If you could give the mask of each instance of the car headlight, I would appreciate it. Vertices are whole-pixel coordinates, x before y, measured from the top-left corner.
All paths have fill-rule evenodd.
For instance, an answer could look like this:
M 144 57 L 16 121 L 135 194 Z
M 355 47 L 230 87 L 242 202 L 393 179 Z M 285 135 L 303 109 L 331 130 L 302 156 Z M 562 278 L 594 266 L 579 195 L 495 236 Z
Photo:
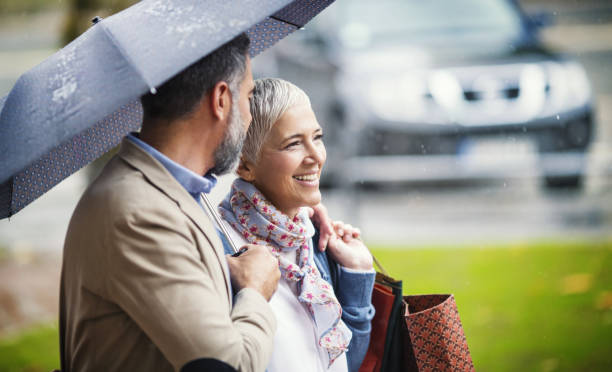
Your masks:
M 425 81 L 418 73 L 412 74 L 405 74 L 398 77 L 388 77 L 372 80 L 367 91 L 367 97 L 370 108 L 374 114 L 384 120 L 392 122 L 404 122 L 408 120 L 418 120 L 424 117 L 426 110 L 426 106 L 427 86 Z
M 457 77 L 451 72 L 444 70 L 439 70 L 432 73 L 429 79 L 429 87 L 432 96 L 439 106 L 445 109 L 452 119 L 456 119 L 461 112 L 463 105 L 464 97 L 463 90 Z
M 591 97 L 591 88 L 589 80 L 585 70 L 578 62 L 569 62 L 565 64 L 565 68 L 568 75 L 569 90 L 570 96 L 569 100 L 581 105 L 586 103 Z
M 549 82 L 550 87 L 549 96 L 552 108 L 558 112 L 582 106 L 586 104 L 591 98 L 591 86 L 584 68 L 577 62 L 572 61 L 560 63 L 552 63 L 548 66 Z

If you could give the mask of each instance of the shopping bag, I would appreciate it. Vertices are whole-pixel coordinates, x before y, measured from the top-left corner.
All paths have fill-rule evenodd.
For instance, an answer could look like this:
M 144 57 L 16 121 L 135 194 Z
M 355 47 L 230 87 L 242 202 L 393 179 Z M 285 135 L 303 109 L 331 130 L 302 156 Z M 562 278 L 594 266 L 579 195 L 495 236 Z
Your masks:
M 404 342 L 405 371 L 475 371 L 455 300 L 453 294 L 442 294 L 440 295 L 416 295 L 403 297 L 405 303 L 404 314 L 405 326 L 403 334 Z
M 416 295 L 402 297 L 402 281 L 391 278 L 375 258 L 376 265 L 382 273 L 378 272 L 372 296 L 372 302 L 376 312 L 373 320 L 369 347 L 359 372 L 392 372 L 457 371 L 475 371 L 455 301 L 454 296 L 449 294 L 439 295 Z
M 372 303 L 375 309 L 375 315 L 371 324 L 370 344 L 361 366 L 359 372 L 379 372 L 383 371 L 388 372 L 403 371 L 403 360 L 405 359 L 401 354 L 403 349 L 404 339 L 402 332 L 405 327 L 403 320 L 405 305 L 402 298 L 402 281 L 398 281 L 379 272 L 376 275 L 376 281 L 373 290 L 372 299 Z

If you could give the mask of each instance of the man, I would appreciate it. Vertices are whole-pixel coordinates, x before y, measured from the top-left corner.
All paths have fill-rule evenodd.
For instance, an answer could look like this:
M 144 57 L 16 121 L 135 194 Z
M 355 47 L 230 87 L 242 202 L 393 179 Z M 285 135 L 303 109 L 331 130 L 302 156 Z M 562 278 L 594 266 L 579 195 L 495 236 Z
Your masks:
M 233 168 L 250 121 L 249 100 L 253 87 L 248 51 L 249 41 L 245 35 L 240 35 L 177 75 L 158 89 L 156 94 L 147 94 L 141 98 L 144 112 L 143 127 L 139 135 L 133 134 L 124 139 L 120 150 L 83 195 L 72 217 L 65 242 L 60 293 L 60 344 L 62 371 L 169 371 L 173 370 L 264 371 L 270 354 L 276 325 L 268 301 L 276 289 L 279 276 L 278 263 L 266 247 L 251 245 L 240 257 L 224 257 L 220 235 L 200 205 L 200 192 L 210 192 L 216 181 L 212 174 L 222 174 Z

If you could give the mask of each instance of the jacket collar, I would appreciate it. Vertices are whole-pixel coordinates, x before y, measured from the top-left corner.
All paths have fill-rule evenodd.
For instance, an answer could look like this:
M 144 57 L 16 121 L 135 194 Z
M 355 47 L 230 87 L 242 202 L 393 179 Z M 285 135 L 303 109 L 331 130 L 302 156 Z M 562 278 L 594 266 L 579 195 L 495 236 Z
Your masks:
M 175 162 L 159 151 L 139 138 L 137 133 L 134 132 L 129 134 L 126 138 L 134 143 L 144 150 L 161 163 L 180 184 L 198 201 L 201 193 L 209 193 L 216 184 L 217 180 L 211 173 L 203 176 L 195 173 L 189 169 Z
M 124 137 L 119 151 L 118 156 L 131 166 L 138 170 L 144 175 L 146 179 L 168 197 L 177 203 L 182 212 L 195 223 L 209 241 L 227 279 L 229 276 L 223 245 L 210 218 L 194 198 L 189 193 L 172 175 L 160 162 L 133 142 Z M 232 299 L 231 290 L 226 279 L 225 284 L 230 304 Z

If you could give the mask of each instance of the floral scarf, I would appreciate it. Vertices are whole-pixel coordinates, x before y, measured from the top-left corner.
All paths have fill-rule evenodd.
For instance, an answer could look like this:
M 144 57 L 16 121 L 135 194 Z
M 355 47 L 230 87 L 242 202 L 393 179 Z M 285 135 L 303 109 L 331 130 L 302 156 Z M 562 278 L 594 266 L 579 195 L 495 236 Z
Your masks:
M 292 219 L 278 210 L 250 183 L 238 178 L 234 181 L 231 191 L 219 207 L 222 217 L 250 243 L 269 246 L 278 258 L 281 275 L 284 280 L 297 282 L 300 302 L 305 303 L 315 321 L 319 345 L 327 351 L 330 365 L 346 350 L 352 336 L 351 332 L 341 319 L 342 309 L 331 286 L 321 276 L 313 260 L 311 239 L 314 234 L 314 229 L 305 209 L 301 209 L 297 216 Z M 291 262 L 278 254 L 296 249 L 297 264 Z

